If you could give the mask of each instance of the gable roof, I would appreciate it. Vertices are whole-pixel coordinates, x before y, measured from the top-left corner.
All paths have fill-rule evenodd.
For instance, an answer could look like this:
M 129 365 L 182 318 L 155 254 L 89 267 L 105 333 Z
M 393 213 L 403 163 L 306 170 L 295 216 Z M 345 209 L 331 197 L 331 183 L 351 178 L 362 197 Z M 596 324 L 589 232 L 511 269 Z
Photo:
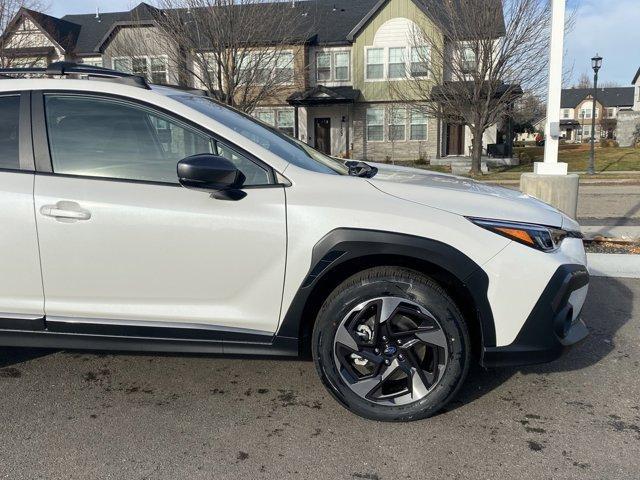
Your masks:
M 445 13 L 445 9 L 443 3 L 450 0 L 412 0 L 415 5 L 419 9 L 436 24 L 446 28 L 450 21 Z M 377 0 L 375 4 L 348 34 L 347 38 L 351 43 L 355 38 L 382 9 L 387 5 L 390 0 Z M 495 4 L 496 18 L 493 26 L 494 30 L 488 33 L 496 38 L 504 35 L 506 30 L 503 13 L 502 4 L 500 0 L 492 0 Z M 472 8 L 472 6 L 460 3 L 456 8 Z M 454 1 L 461 2 L 459 0 Z
M 51 16 L 46 14 L 22 7 L 11 22 L 7 26 L 3 35 L 5 35 L 18 25 L 21 20 L 27 18 L 40 27 L 42 31 L 51 41 L 59 46 L 66 52 L 74 49 L 78 35 L 80 31 L 80 26 L 71 22 Z
M 637 81 L 640 77 L 640 68 L 639 68 L 631 83 L 635 85 Z
M 328 45 L 348 44 L 347 35 L 379 0 L 316 0 L 314 1 L 297 1 L 295 8 L 300 11 L 300 21 L 298 27 L 299 33 L 313 31 L 313 42 Z M 81 28 L 76 43 L 76 52 L 81 55 L 94 54 L 105 40 L 120 26 L 131 24 L 136 20 L 145 20 L 152 21 L 155 13 L 159 11 L 143 2 L 130 11 L 101 13 L 98 20 L 95 14 L 65 15 L 62 20 L 76 24 Z M 275 7 L 291 10 L 293 8 L 289 2 L 282 2 Z M 239 8 L 260 8 L 260 4 L 247 4 Z M 270 38 L 263 38 L 262 41 L 268 43 Z
M 597 100 L 605 107 L 631 107 L 634 103 L 634 87 L 613 87 L 611 88 L 602 88 L 598 89 L 598 96 Z M 561 108 L 575 108 L 584 100 L 593 94 L 593 88 L 572 88 L 562 90 L 561 101 Z

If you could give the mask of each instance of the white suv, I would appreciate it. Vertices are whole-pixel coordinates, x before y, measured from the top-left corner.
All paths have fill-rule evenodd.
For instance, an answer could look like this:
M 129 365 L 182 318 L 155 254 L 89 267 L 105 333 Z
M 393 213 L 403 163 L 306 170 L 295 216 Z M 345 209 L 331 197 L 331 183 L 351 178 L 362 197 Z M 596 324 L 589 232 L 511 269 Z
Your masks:
M 427 417 L 441 409 L 458 390 L 474 357 L 486 366 L 525 364 L 551 360 L 588 333 L 580 317 L 589 279 L 578 223 L 551 207 L 520 193 L 448 175 L 386 165 L 342 163 L 206 97 L 168 87 L 149 86 L 140 78 L 115 72 L 60 63 L 50 65 L 46 78 L 7 78 L 0 81 L 0 313 L 0 345 L 11 346 L 293 356 L 311 350 L 321 381 L 339 402 L 358 415 L 378 420 L 401 421 Z

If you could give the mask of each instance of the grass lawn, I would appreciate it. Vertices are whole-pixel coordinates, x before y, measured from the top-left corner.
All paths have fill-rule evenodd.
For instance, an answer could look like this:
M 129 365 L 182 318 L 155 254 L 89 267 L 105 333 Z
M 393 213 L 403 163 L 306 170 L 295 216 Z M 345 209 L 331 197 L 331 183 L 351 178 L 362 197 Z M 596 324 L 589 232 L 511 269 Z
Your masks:
M 640 148 L 616 148 L 612 147 L 604 148 L 596 146 L 596 175 L 588 178 L 604 178 L 611 179 L 628 178 L 636 175 L 640 176 Z M 481 176 L 482 179 L 491 180 L 514 180 L 519 179 L 522 172 L 533 172 L 533 162 L 543 161 L 544 148 L 540 147 L 526 147 L 527 155 L 532 161 L 517 166 L 492 168 L 489 173 Z M 568 163 L 569 172 L 578 172 L 586 175 L 589 159 L 589 146 L 585 145 L 577 149 L 561 149 L 559 153 L 559 161 Z M 425 166 L 421 168 L 444 172 L 448 171 L 448 167 L 432 166 Z M 621 172 L 634 172 L 632 175 Z

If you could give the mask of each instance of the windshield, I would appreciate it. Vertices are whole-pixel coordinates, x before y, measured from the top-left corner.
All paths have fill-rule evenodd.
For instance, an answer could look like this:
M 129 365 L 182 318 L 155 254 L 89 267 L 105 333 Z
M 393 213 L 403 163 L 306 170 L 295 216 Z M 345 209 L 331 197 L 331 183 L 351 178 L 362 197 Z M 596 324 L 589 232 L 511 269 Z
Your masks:
M 284 160 L 304 169 L 322 173 L 348 175 L 348 169 L 343 163 L 319 152 L 302 142 L 292 138 L 244 113 L 223 105 L 209 98 L 191 95 L 172 95 L 170 97 L 204 114 L 265 148 L 280 157 Z

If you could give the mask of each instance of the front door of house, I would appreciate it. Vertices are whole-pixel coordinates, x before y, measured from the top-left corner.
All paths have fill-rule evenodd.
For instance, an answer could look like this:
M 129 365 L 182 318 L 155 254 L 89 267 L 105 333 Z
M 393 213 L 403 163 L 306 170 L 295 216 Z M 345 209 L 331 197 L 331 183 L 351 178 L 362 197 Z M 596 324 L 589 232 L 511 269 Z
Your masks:
M 331 138 L 330 134 L 331 126 L 331 122 L 330 118 L 316 118 L 315 121 L 314 135 L 315 137 L 315 148 L 321 152 L 322 152 L 330 156 L 331 152 Z
M 464 126 L 461 124 L 457 124 L 451 123 L 447 125 L 447 155 L 452 156 L 456 156 L 463 155 Z

